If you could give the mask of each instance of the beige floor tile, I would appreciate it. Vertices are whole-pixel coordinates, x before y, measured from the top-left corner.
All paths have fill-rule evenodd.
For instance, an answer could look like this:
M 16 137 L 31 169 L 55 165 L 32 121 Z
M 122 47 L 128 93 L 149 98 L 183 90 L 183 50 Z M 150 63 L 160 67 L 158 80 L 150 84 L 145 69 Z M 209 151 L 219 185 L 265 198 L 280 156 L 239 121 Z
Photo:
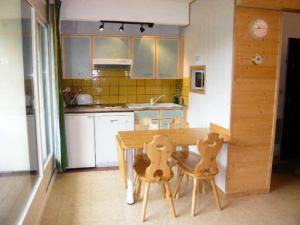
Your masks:
M 285 179 L 286 180 L 269 194 L 252 196 L 225 200 L 224 195 L 220 195 L 223 208 L 222 212 L 218 210 L 214 200 L 214 197 L 209 187 L 206 194 L 199 194 L 197 198 L 196 213 L 195 217 L 190 217 L 191 197 L 192 184 L 191 180 L 183 183 L 181 197 L 175 201 L 175 205 L 178 217 L 173 219 L 167 200 L 162 197 L 161 185 L 151 185 L 150 190 L 146 221 L 144 224 L 151 225 L 175 225 L 179 224 L 190 225 L 196 224 L 217 225 L 300 225 L 300 178 Z M 126 191 L 122 186 L 118 171 L 92 171 L 88 172 L 65 173 L 58 175 L 45 210 L 41 225 L 107 225 L 111 224 L 118 225 L 129 225 L 142 224 L 140 220 L 142 205 L 142 201 L 130 206 L 126 204 Z M 175 178 L 171 183 L 171 188 L 174 189 L 175 185 Z

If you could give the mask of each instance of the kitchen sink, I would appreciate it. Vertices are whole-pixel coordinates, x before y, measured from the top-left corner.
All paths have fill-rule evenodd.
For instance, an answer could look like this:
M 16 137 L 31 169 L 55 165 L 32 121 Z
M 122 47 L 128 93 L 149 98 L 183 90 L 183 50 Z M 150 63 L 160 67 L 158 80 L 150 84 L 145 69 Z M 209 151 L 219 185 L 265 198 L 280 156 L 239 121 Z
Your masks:
M 147 109 L 151 108 L 149 109 L 164 108 L 182 108 L 182 106 L 178 104 L 172 103 L 157 103 L 153 104 L 147 103 L 142 103 L 140 104 L 127 104 L 127 107 L 130 109 Z

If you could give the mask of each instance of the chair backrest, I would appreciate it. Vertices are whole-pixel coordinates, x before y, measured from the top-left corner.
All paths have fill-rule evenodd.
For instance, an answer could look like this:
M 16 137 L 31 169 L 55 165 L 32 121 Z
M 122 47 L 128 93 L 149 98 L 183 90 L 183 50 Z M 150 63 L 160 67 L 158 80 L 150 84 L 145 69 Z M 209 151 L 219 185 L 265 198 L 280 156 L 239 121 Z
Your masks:
M 169 128 L 172 129 L 184 128 L 188 128 L 189 126 L 188 122 L 187 122 L 181 117 L 174 117 L 171 123 L 170 124 Z
M 158 130 L 159 128 L 159 124 L 154 124 L 151 118 L 142 118 L 139 123 L 136 127 L 136 130 Z
M 175 150 L 175 143 L 170 140 L 167 136 L 161 135 L 156 135 L 150 143 L 146 143 L 144 144 L 144 148 L 148 157 L 150 160 L 150 164 L 147 168 L 145 172 L 145 177 L 151 181 L 155 181 L 166 180 L 170 179 L 172 177 L 172 173 L 171 168 L 168 164 L 169 158 L 170 160 L 171 155 Z
M 216 158 L 222 147 L 224 141 L 223 138 L 220 138 L 218 133 L 212 132 L 208 134 L 207 138 L 203 141 L 198 140 L 197 145 L 201 158 L 199 163 L 197 165 L 194 170 L 194 173 L 198 176 L 209 176 L 216 175 L 218 172 L 218 168 L 216 160 Z

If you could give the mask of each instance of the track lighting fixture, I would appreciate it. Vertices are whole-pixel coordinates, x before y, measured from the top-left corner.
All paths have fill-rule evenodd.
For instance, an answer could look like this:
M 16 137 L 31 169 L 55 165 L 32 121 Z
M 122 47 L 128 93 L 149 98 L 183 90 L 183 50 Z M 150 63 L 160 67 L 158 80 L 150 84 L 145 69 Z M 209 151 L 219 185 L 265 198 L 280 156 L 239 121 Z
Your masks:
M 143 33 L 145 31 L 145 27 L 144 29 L 143 24 L 141 24 L 140 31 L 141 32 Z
M 122 23 L 121 27 L 119 29 L 120 32 L 123 32 L 124 30 L 124 24 Z
M 99 27 L 99 31 L 104 31 L 104 22 L 102 22 L 102 23 Z
M 114 21 L 102 20 L 100 21 L 101 25 L 99 27 L 99 31 L 103 31 L 104 29 L 104 23 L 121 24 L 120 28 L 119 26 L 119 31 L 122 32 L 124 31 L 124 24 L 131 24 L 140 25 L 140 32 L 142 32 L 142 34 L 145 30 L 144 26 L 146 26 L 146 24 L 149 28 L 153 28 L 154 24 L 153 23 L 143 22 L 137 22 L 121 21 Z

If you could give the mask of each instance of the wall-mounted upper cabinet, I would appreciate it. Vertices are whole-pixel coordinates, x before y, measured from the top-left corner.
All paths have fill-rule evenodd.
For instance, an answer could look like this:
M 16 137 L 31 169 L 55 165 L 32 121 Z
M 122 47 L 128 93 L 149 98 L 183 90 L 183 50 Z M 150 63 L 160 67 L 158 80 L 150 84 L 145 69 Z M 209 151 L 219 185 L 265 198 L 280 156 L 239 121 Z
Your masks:
M 138 79 L 178 79 L 182 77 L 182 43 L 180 38 L 174 37 L 156 37 L 152 36 L 142 37 L 116 36 L 84 35 L 63 35 L 62 41 L 63 59 L 63 72 L 65 78 L 82 79 L 86 78 L 92 74 L 92 58 L 105 59 L 133 59 L 132 74 L 131 78 Z
M 62 48 L 63 54 L 63 69 L 64 77 L 67 78 L 84 78 L 90 75 L 91 73 L 91 38 L 88 36 L 63 36 L 63 50 Z
M 150 37 L 143 37 L 141 38 L 133 38 L 133 70 L 132 72 L 133 78 L 152 79 L 176 79 L 180 78 L 179 66 L 182 60 L 180 60 L 180 44 L 179 38 L 172 38 Z
M 156 62 L 157 60 L 156 66 L 157 64 L 156 71 L 157 77 L 158 79 L 162 78 L 163 79 L 178 78 L 179 58 L 179 48 L 178 39 L 157 39 L 156 42 Z
M 146 37 L 144 38 L 133 38 L 133 74 L 134 78 L 153 79 L 155 78 L 155 39 Z
M 130 42 L 128 37 L 103 37 L 95 36 L 94 39 L 93 54 L 93 58 L 112 59 L 126 59 L 130 58 Z

